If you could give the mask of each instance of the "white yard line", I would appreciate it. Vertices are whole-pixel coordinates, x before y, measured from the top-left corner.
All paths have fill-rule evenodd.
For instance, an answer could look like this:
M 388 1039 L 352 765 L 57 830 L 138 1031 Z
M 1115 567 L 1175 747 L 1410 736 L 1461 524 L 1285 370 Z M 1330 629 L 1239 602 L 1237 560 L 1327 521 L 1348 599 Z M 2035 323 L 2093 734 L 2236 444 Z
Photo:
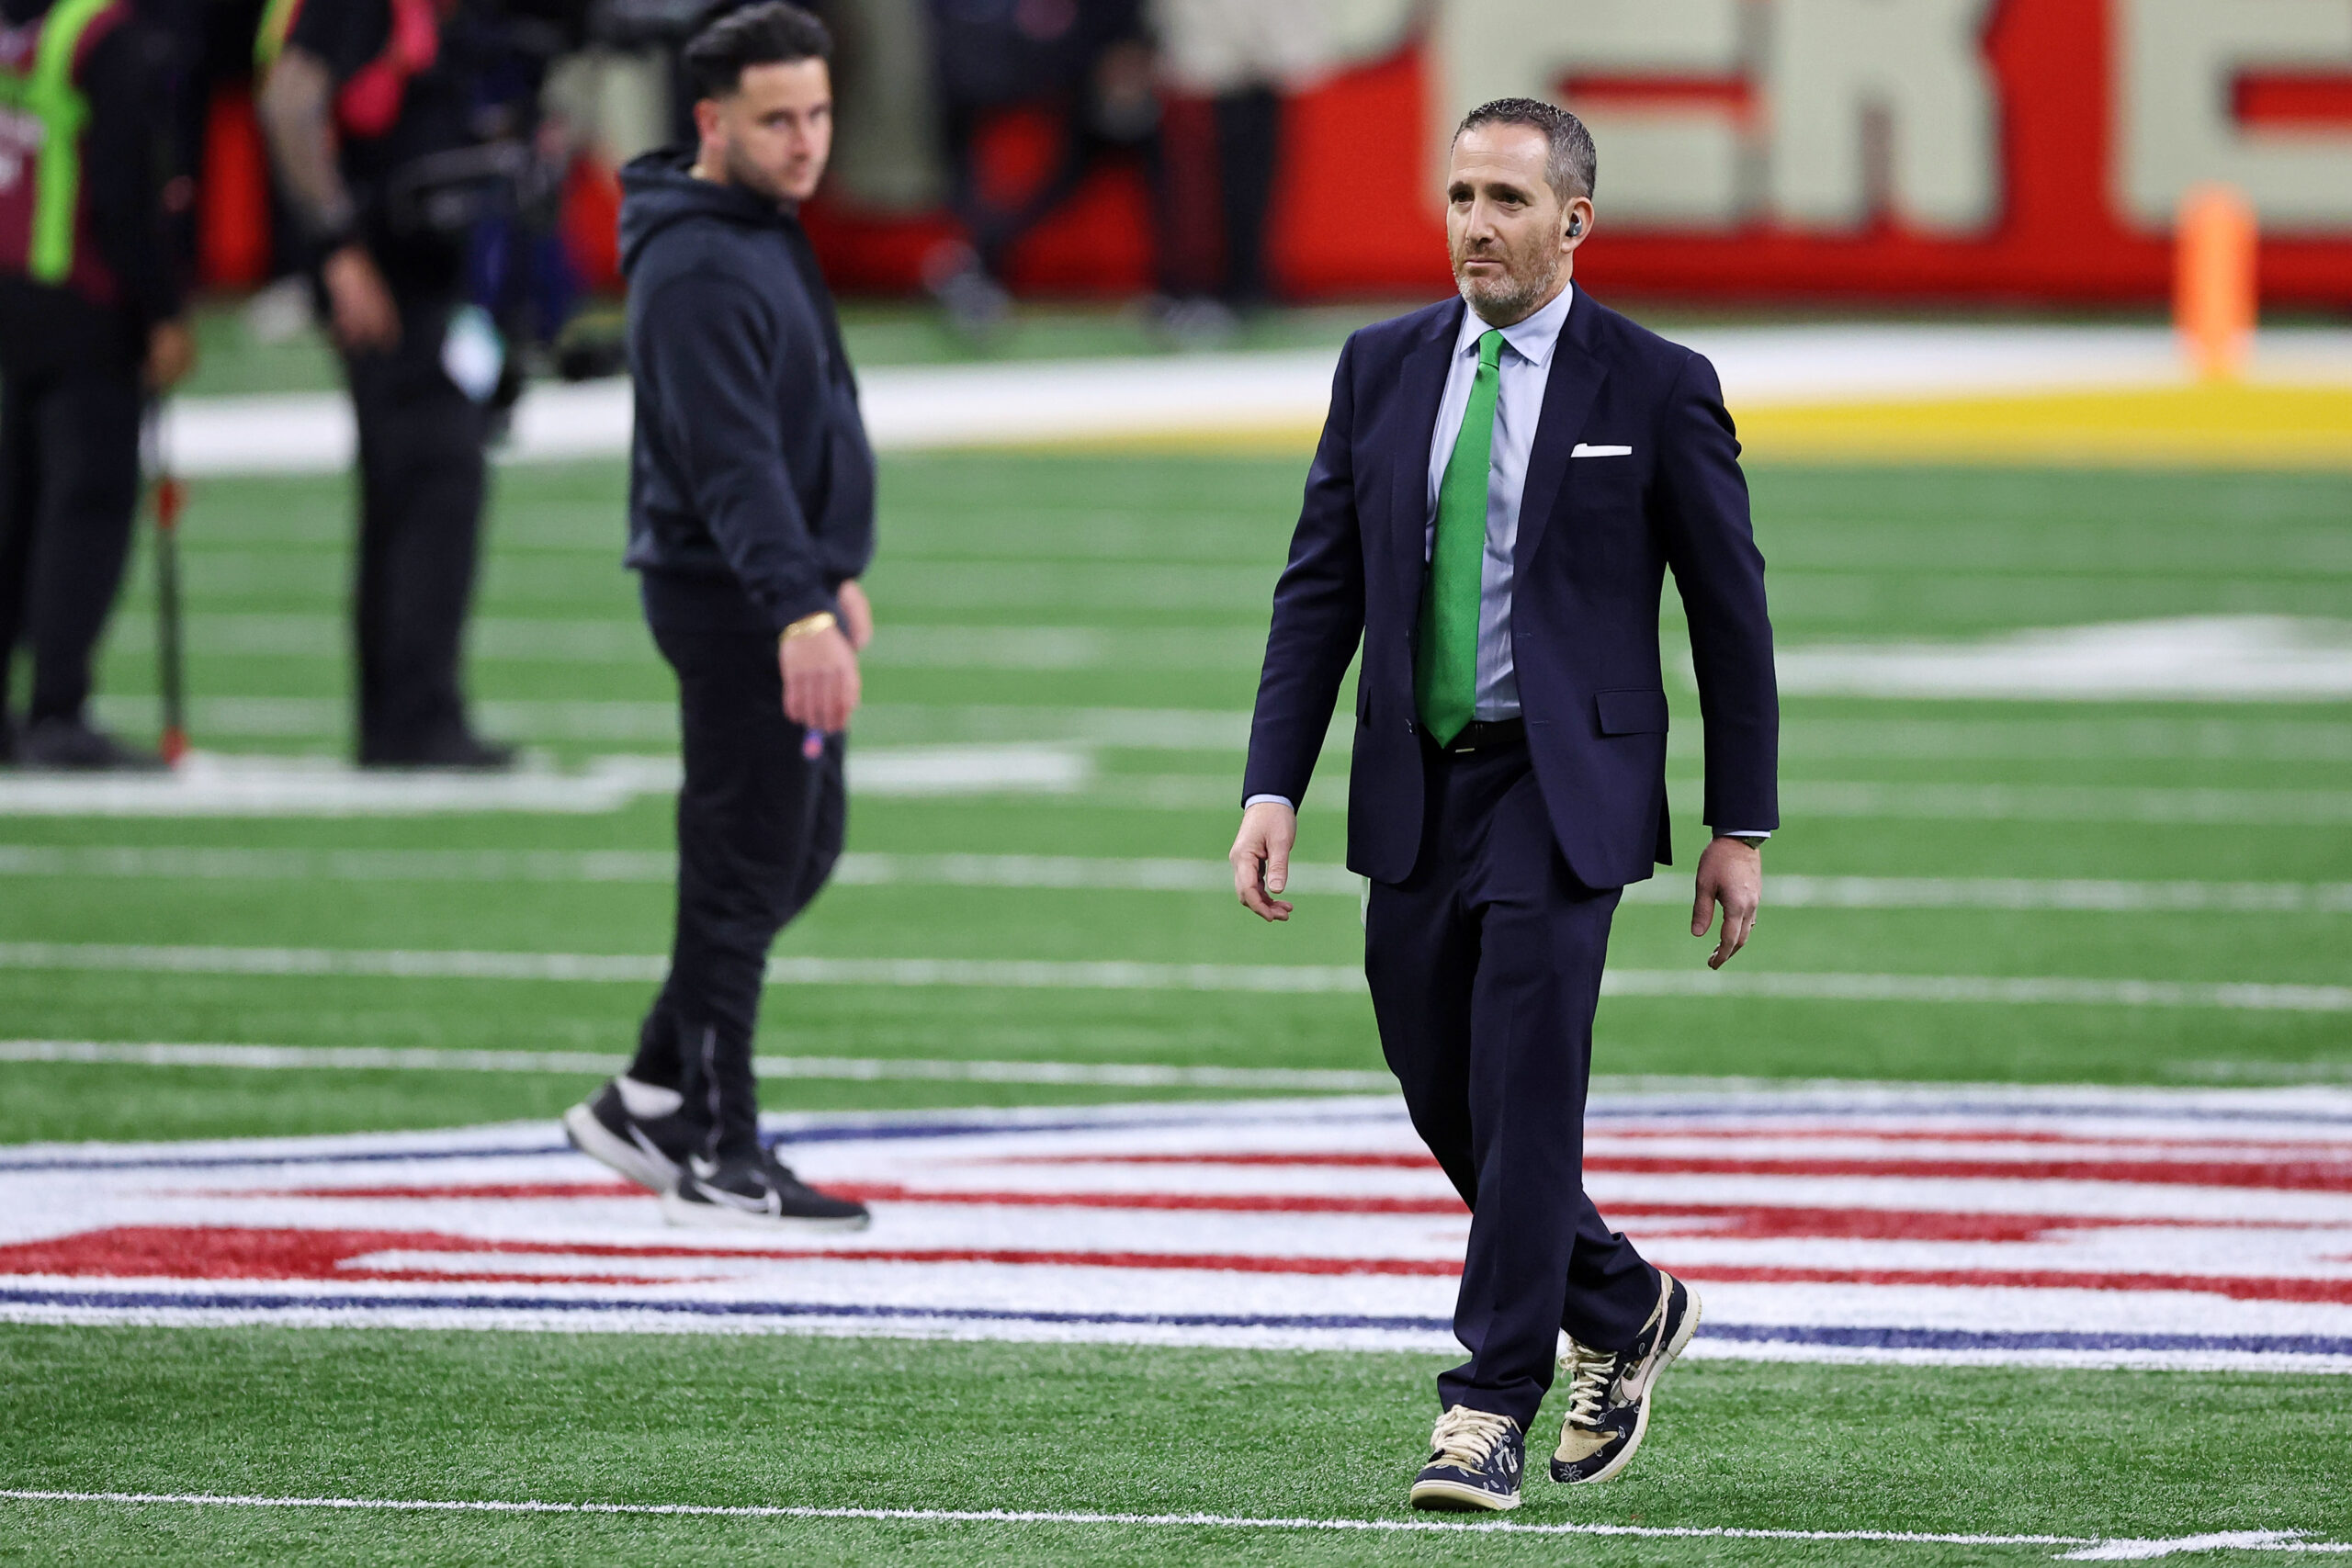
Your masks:
M 1162 628 L 1086 626 L 1012 626 L 905 625 L 888 626 L 862 654 L 864 664 L 881 667 L 1054 671 L 1101 669 L 1255 670 L 1263 653 L 1263 629 Z M 475 660 L 657 667 L 661 659 L 641 620 L 479 616 L 467 628 L 467 656 Z M 320 660 L 339 664 L 350 658 L 348 618 L 330 615 L 220 613 L 192 615 L 187 624 L 187 647 L 198 655 Z M 154 652 L 154 627 L 145 617 L 124 617 L 108 633 L 110 652 L 144 658 Z
M 947 705 L 877 704 L 860 710 L 852 750 L 859 744 L 1084 744 L 1125 750 L 1242 751 L 1247 743 L 1251 715 L 1243 710 L 1069 706 L 1058 705 Z M 476 705 L 484 730 L 537 740 L 676 742 L 678 717 L 674 701 L 594 699 L 493 699 Z M 339 737 L 349 728 L 350 705 L 337 698 L 199 695 L 193 702 L 190 728 L 199 739 L 208 735 L 243 738 Z M 105 722 L 130 728 L 153 728 L 157 705 L 151 696 L 102 697 L 99 705 Z M 1350 713 L 1344 728 L 1336 727 L 1338 746 L 1346 747 L 1354 724 Z
M 1347 1070 L 1227 1068 L 1166 1065 L 798 1056 L 756 1055 L 753 1071 L 763 1078 L 873 1082 L 892 1081 L 1087 1086 L 1128 1089 L 1222 1089 L 1340 1093 L 1381 1093 L 1394 1086 L 1387 1073 Z M 625 1068 L 627 1059 L 574 1052 L 492 1051 L 159 1043 L 150 1043 L 0 1040 L 0 1061 L 313 1071 L 444 1071 L 603 1076 Z
M 2314 617 L 2240 615 L 2183 617 L 2020 630 L 1967 641 L 1822 644 L 1781 648 L 1776 663 L 1782 694 L 1927 699 L 2323 701 L 2352 696 L 2352 622 Z M 1260 628 L 1159 628 L 1098 626 L 888 626 L 865 653 L 867 663 L 903 668 L 1254 670 L 1263 651 Z M 468 626 L 469 655 L 477 660 L 656 666 L 660 659 L 642 624 L 635 619 L 576 620 L 485 616 Z M 205 614 L 188 620 L 188 646 L 203 654 L 343 661 L 348 658 L 348 625 L 337 615 L 293 614 Z M 112 650 L 130 657 L 153 653 L 153 626 L 131 617 L 112 633 Z
M 1071 1510 L 883 1508 L 513 1500 L 355 1498 L 4 1489 L 0 1499 L 25 1502 L 327 1511 L 657 1517 L 891 1523 L 1063 1526 L 1136 1529 L 1610 1537 L 1663 1540 L 1737 1540 L 1939 1545 L 2070 1547 L 2064 1560 L 2130 1560 L 2231 1549 L 2332 1553 L 2352 1552 L 2352 1543 L 2312 1541 L 2296 1530 L 2239 1531 L 2161 1540 L 2044 1534 L 1946 1533 L 1889 1530 L 1817 1530 L 1475 1520 L 1273 1517 L 1215 1514 L 1135 1514 Z
M 1888 709 L 1882 716 L 1783 717 L 1782 755 L 1815 760 L 1904 760 L 2028 761 L 2287 762 L 2352 762 L 2352 722 L 2287 716 L 2273 710 L 2244 709 L 2233 714 L 2193 716 L 2114 716 L 2042 707 L 2013 710 L 2019 717 L 1923 717 L 1917 708 Z
M 0 843 L 0 877 L 459 883 L 670 883 L 675 858 L 667 851 L 359 851 L 150 846 L 64 846 Z M 2208 913 L 2281 914 L 2352 913 L 2352 883 L 2229 882 L 2175 880 L 1863 877 L 1774 873 L 1767 882 L 1767 902 L 1775 908 L 1968 909 L 2132 914 Z M 966 854 L 915 854 L 866 852 L 842 855 L 831 878 L 835 886 L 1137 891 L 1230 896 L 1231 873 L 1223 862 L 1188 859 Z M 1357 897 L 1363 880 L 1340 863 L 1294 863 L 1288 894 Z M 1663 875 L 1626 889 L 1630 903 L 1679 906 L 1689 898 L 1682 878 Z
M 678 763 L 669 753 L 598 755 L 579 773 L 541 767 L 503 774 L 364 772 L 324 757 L 282 757 L 203 752 L 174 774 L 81 775 L 30 772 L 0 774 L 0 816 L 362 816 L 479 812 L 607 813 L 641 795 L 675 790 Z M 1795 779 L 1783 782 L 1780 796 L 1790 818 L 2054 821 L 2182 826 L 2338 826 L 2352 824 L 2352 791 L 1905 783 Z M 1094 748 L 1125 749 L 1129 741 L 1080 737 L 922 746 L 852 746 L 852 790 L 867 795 L 1053 795 L 1098 809 L 1238 811 L 1238 776 L 1223 773 L 1109 773 L 1094 769 Z M 494 704 L 484 704 L 491 731 L 537 738 L 581 739 L 570 717 L 549 728 L 498 723 Z M 1204 735 L 1159 740 L 1169 749 L 1212 750 Z M 1677 777 L 1669 784 L 1688 800 L 1696 781 Z M 1035 728 L 1075 728 L 1065 722 Z
M 329 758 L 290 758 L 196 752 L 172 773 L 88 774 L 32 771 L 0 774 L 0 817 L 357 817 L 481 813 L 603 814 L 617 811 L 641 796 L 673 794 L 682 774 L 674 756 L 625 754 L 596 757 L 578 772 L 560 771 L 540 761 L 508 773 L 366 770 Z M 849 787 L 859 795 L 905 798 L 994 795 L 1071 796 L 1089 789 L 1094 776 L 1093 755 L 1083 748 L 1044 744 L 861 748 L 849 758 Z
M 1986 760 L 2352 761 L 2352 723 L 2268 716 L 1928 719 L 1907 709 L 1884 716 L 1790 720 L 1783 734 L 1785 755 L 1822 759 Z M 1239 710 L 1090 707 L 1051 705 L 876 704 L 861 710 L 854 739 L 864 743 L 1054 741 L 1138 750 L 1242 750 L 1250 716 Z M 675 704 L 646 700 L 527 699 L 481 703 L 486 728 L 537 740 L 676 740 Z M 198 736 L 340 738 L 349 728 L 349 704 L 337 698 L 200 695 L 194 699 L 193 727 Z M 132 730 L 153 729 L 157 709 L 153 696 L 102 695 L 97 701 L 105 722 Z M 1351 714 L 1326 745 L 1343 755 L 1351 739 Z
M 2352 823 L 2352 792 L 2335 790 L 2203 788 L 1787 780 L 1781 786 L 1781 799 L 1790 817 L 1954 820 L 2080 821 L 2159 825 L 2331 826 Z
M 1775 874 L 1767 878 L 1767 901 L 1775 908 L 2034 910 L 2116 913 L 2352 913 L 2352 883 L 2219 882 L 2178 880 L 1862 877 Z M 1679 904 L 1686 897 L 1679 879 L 1662 877 L 1628 888 L 1629 901 Z
M 2352 697 L 2352 622 L 2325 618 L 2247 615 L 2189 616 L 2014 631 L 1965 642 L 1858 643 L 1782 648 L 1775 662 L 1783 694 L 1918 699 L 2015 699 L 2091 701 L 2321 702 Z
M 1389 1097 L 1396 1082 L 1385 1070 L 1239 1068 L 1149 1064 L 814 1056 L 762 1053 L 754 1056 L 754 1073 L 763 1078 L 1091 1086 L 1137 1089 L 1184 1088 Z M 585 1052 L 187 1043 L 0 1040 L 0 1062 L 321 1072 L 432 1071 L 603 1076 L 624 1069 L 628 1058 Z M 1611 1103 L 1661 1096 L 1755 1096 L 1759 1109 L 1804 1111 L 1816 1097 L 1846 1109 L 1860 1100 L 1892 1110 L 1913 1109 L 1917 1101 L 1961 1100 L 2014 1105 L 2095 1103 L 2104 1109 L 2129 1096 L 2170 1105 L 2200 1092 L 2217 1106 L 2213 1092 L 2165 1088 L 2129 1090 L 2075 1085 L 2056 1089 L 2001 1083 L 1934 1084 L 1870 1079 L 1775 1079 L 1715 1076 L 1600 1074 L 1592 1078 L 1593 1094 Z M 2219 1082 L 2236 1080 L 2264 1088 L 2221 1091 L 2235 1108 L 2259 1106 L 2264 1096 L 2290 1092 L 2304 1097 L 2352 1078 L 2352 1066 L 2293 1063 L 2176 1062 L 2166 1066 Z
M 2352 986 L 2058 977 L 2021 977 L 1817 972 L 1728 975 L 1705 971 L 1612 969 L 1603 978 L 1604 996 L 1680 998 L 1738 997 L 1822 1001 L 2063 1005 L 2335 1013 L 2352 1011 Z M 507 952 L 0 942 L 0 969 L 568 982 L 657 982 L 666 976 L 667 959 L 658 955 Z M 1361 994 L 1365 981 L 1358 966 L 966 959 L 778 957 L 769 960 L 767 978 L 786 985 L 1293 994 Z
M 1914 705 L 1831 718 L 1782 716 L 1781 754 L 1815 762 L 1899 760 L 1914 763 L 1929 761 L 2132 763 L 2177 761 L 2233 763 L 2352 761 L 2352 723 L 2280 715 L 2277 710 L 2242 706 L 2232 712 L 2194 717 L 2122 716 L 2049 705 L 2010 706 L 2008 718 L 1951 718 L 1927 716 Z M 1696 737 L 1687 732 L 1674 738 L 1677 759 L 1686 744 L 1697 762 Z

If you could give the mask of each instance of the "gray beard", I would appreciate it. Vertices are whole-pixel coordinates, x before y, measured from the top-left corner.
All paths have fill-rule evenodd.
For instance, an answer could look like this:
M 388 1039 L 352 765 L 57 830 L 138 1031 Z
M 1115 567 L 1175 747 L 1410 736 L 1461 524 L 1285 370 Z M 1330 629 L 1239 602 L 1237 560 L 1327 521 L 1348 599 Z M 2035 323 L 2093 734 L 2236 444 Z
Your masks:
M 1465 302 L 1484 320 L 1513 323 L 1525 318 L 1552 288 L 1558 276 L 1559 267 L 1556 256 L 1552 266 L 1539 276 L 1526 280 L 1522 286 L 1510 288 L 1509 293 L 1480 293 L 1457 274 L 1457 289 Z

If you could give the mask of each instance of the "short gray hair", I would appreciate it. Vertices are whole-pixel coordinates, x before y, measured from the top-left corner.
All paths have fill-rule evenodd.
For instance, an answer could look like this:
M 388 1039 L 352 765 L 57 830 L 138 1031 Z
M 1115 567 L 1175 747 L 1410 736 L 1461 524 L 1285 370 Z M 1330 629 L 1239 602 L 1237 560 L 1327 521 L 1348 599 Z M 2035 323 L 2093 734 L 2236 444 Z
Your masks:
M 1564 208 L 1575 197 L 1591 197 L 1595 189 L 1598 153 L 1589 132 L 1574 113 L 1541 100 L 1517 97 L 1493 100 L 1469 111 L 1455 130 L 1455 142 L 1466 131 L 1491 125 L 1518 125 L 1542 130 L 1547 140 L 1546 181 Z

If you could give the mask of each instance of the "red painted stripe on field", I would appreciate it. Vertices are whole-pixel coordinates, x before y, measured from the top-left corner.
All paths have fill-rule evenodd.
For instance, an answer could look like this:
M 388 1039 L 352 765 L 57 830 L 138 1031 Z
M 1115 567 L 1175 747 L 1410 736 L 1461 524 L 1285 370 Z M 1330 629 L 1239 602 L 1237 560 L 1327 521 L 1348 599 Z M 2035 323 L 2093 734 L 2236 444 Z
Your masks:
M 356 1278 L 401 1280 L 678 1283 L 676 1277 L 571 1276 L 355 1268 L 354 1261 L 383 1253 L 481 1256 L 491 1270 L 499 1257 L 577 1257 L 605 1260 L 688 1259 L 714 1263 L 747 1258 L 936 1264 L 975 1263 L 1292 1274 L 1454 1275 L 1460 1265 L 1446 1259 L 1363 1258 L 999 1248 L 751 1248 L 496 1240 L 424 1232 L 205 1227 L 123 1226 L 0 1247 L 0 1276 L 348 1280 Z
M 1642 1221 L 1643 1235 L 1702 1235 L 1710 1239 L 1755 1240 L 1796 1238 L 2003 1243 L 2029 1243 L 2070 1231 L 2130 1228 L 2345 1230 L 2352 1225 L 2247 1219 L 2183 1221 L 2173 1217 L 2001 1213 L 1849 1207 L 1631 1202 L 1609 1203 L 1607 1216 L 1615 1221 Z M 1466 1217 L 1468 1210 L 1455 1198 L 1373 1198 L 1285 1194 L 963 1191 L 854 1183 L 828 1185 L 828 1190 L 870 1203 L 969 1204 L 982 1206 L 1323 1214 L 1420 1214 Z
M 1088 1192 L 918 1190 L 892 1184 L 826 1182 L 827 1190 L 862 1201 L 961 1204 L 998 1206 L 1251 1213 L 1435 1214 L 1461 1215 L 1467 1212 L 1456 1197 L 1370 1198 L 1275 1194 L 1197 1194 L 1147 1192 Z M 289 1198 L 364 1201 L 466 1201 L 600 1200 L 651 1196 L 642 1187 L 618 1182 L 506 1183 L 435 1186 L 321 1187 L 288 1190 L 250 1190 L 205 1195 L 266 1200 Z
M 1942 1179 L 2019 1179 L 2352 1192 L 2352 1160 L 2296 1162 L 2185 1160 L 1973 1160 L 1628 1156 L 1587 1155 L 1585 1171 L 1612 1174 L 1903 1178 Z M 1421 1154 L 1343 1152 L 1057 1156 L 1005 1163 L 1425 1169 L 1434 1163 Z
M 2352 1226 L 2289 1220 L 2180 1220 L 2174 1217 L 1979 1213 L 1874 1208 L 1622 1202 L 1607 1207 L 1612 1221 L 1640 1221 L 1644 1237 L 1694 1236 L 1730 1240 L 1863 1239 L 2022 1244 L 2073 1231 L 2126 1228 L 2181 1228 L 2235 1230 L 2343 1230 Z M 1159 1212 L 1464 1216 L 1466 1209 L 1454 1198 L 1341 1197 L 1322 1195 L 922 1190 L 890 1184 L 827 1183 L 827 1190 L 867 1203 Z M 642 1198 L 650 1195 L 630 1183 L 529 1183 L 310 1189 L 221 1193 L 230 1197 L 422 1201 Z
M 381 1229 L 252 1229 L 127 1224 L 0 1248 L 0 1273 L 114 1279 L 292 1279 L 457 1283 L 626 1283 L 672 1287 L 690 1280 L 604 1271 L 588 1274 L 519 1274 L 496 1268 L 498 1258 L 594 1258 L 597 1260 L 808 1260 L 1023 1267 L 1082 1267 L 1086 1269 L 1178 1269 L 1221 1274 L 1388 1274 L 1392 1277 L 1453 1277 L 1462 1269 L 1445 1258 L 1309 1258 L 1228 1253 L 1097 1253 L 1012 1248 L 698 1248 L 690 1246 L 619 1246 L 563 1241 L 503 1241 Z M 1838 1283 L 1841 1286 L 1927 1286 L 2035 1291 L 2180 1291 L 2241 1300 L 2352 1304 L 2352 1280 L 2035 1269 L 1824 1269 L 1734 1265 L 1680 1266 L 1674 1271 L 1704 1283 Z M 438 1253 L 483 1258 L 484 1269 L 368 1269 L 364 1258 L 376 1253 Z
M 1909 1286 L 2127 1292 L 2180 1292 L 2219 1295 L 2238 1300 L 2352 1305 L 2352 1279 L 2211 1276 L 2177 1274 L 1983 1269 L 1847 1269 L 1703 1265 L 1689 1269 L 1668 1262 L 1661 1266 L 1700 1283 L 1819 1283 L 1874 1286 Z
M 1610 1203 L 1606 1216 L 1612 1222 L 1639 1222 L 1640 1237 L 1696 1236 L 1725 1240 L 1840 1239 L 2028 1244 L 2075 1231 L 2133 1228 L 2256 1230 L 2341 1230 L 2352 1227 L 2265 1220 L 2185 1221 L 2170 1217 L 1996 1213 L 1885 1209 Z
M 577 1257 L 602 1261 L 688 1259 L 719 1265 L 736 1259 L 1053 1267 L 1316 1276 L 1454 1277 L 1460 1267 L 1450 1259 L 978 1248 L 729 1248 L 496 1240 L 420 1232 L 145 1226 L 125 1226 L 0 1247 L 0 1275 L 70 1277 L 536 1283 L 677 1285 L 695 1280 L 603 1270 L 571 1276 L 499 1270 L 498 1258 Z M 2352 1278 L 2297 1278 L 2036 1269 L 1845 1269 L 1703 1264 L 1694 1268 L 1667 1265 L 1699 1282 L 2193 1292 L 2249 1300 L 2352 1305 Z M 364 1258 L 384 1253 L 481 1257 L 482 1271 L 368 1268 Z
M 351 1280 L 355 1275 L 345 1260 L 381 1251 L 525 1256 L 548 1254 L 610 1258 L 727 1256 L 705 1251 L 500 1242 L 425 1232 L 286 1229 L 201 1226 L 120 1226 L 0 1247 L 0 1275 L 268 1280 Z M 499 1273 L 492 1269 L 480 1273 L 403 1269 L 359 1270 L 368 1280 L 390 1280 L 548 1283 L 551 1278 L 544 1273 Z M 609 1284 L 666 1284 L 678 1282 L 676 1277 L 601 1272 L 561 1277 L 565 1282 Z
M 486 1200 L 492 1201 L 593 1200 L 653 1196 L 645 1188 L 629 1182 L 612 1180 L 576 1182 L 528 1182 L 353 1187 L 332 1186 L 286 1189 L 253 1189 L 203 1192 L 189 1195 L 243 1199 L 268 1200 L 288 1198 L 381 1201 Z
M 1922 1125 L 1904 1128 L 1849 1128 L 1827 1124 L 1783 1127 L 1712 1125 L 1702 1128 L 1629 1128 L 1611 1124 L 1587 1128 L 1587 1148 L 1621 1141 L 1746 1142 L 1750 1141 L 1843 1141 L 1867 1143 L 2011 1145 L 2039 1148 L 2193 1150 L 2202 1153 L 2237 1152 L 2252 1156 L 2307 1155 L 2336 1159 L 2352 1157 L 2352 1144 L 2345 1140 L 2254 1140 L 2196 1136 L 2101 1137 L 2042 1130 L 1975 1129 L 1950 1130 Z

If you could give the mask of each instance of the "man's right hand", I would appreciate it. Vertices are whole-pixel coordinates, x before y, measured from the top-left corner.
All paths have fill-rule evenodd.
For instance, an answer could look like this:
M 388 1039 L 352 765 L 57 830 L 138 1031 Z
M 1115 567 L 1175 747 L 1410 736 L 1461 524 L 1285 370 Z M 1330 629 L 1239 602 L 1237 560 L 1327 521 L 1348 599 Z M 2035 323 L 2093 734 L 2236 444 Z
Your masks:
M 1296 816 L 1294 807 L 1273 801 L 1262 801 L 1247 808 L 1229 857 L 1234 873 L 1236 893 L 1243 905 L 1267 921 L 1284 921 L 1293 913 L 1293 905 L 1276 897 L 1285 887 L 1290 859 L 1296 837 Z
M 185 319 L 176 318 L 154 323 L 150 331 L 148 351 L 143 369 L 143 379 L 149 390 L 159 394 L 169 390 L 194 368 L 198 355 L 196 340 Z
M 784 685 L 784 712 L 789 719 L 830 735 L 846 730 L 860 701 L 861 683 L 857 655 L 838 626 L 780 639 L 779 656 Z
M 356 243 L 346 245 L 329 255 L 322 265 L 322 279 L 327 292 L 335 336 L 347 351 L 390 350 L 401 337 L 398 310 L 383 276 L 365 249 Z

